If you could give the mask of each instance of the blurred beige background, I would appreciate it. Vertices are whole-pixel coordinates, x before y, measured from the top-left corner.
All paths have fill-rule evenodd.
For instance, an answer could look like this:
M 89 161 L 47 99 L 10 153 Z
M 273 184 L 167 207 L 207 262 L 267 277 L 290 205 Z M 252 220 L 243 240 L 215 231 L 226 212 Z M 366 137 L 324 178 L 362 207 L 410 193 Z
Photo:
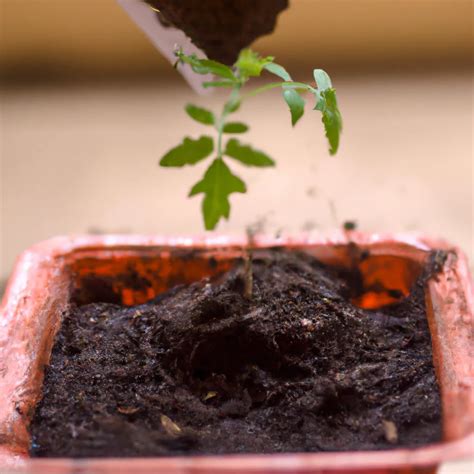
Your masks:
M 234 171 L 248 182 L 249 193 L 232 197 L 232 219 L 218 228 L 221 233 L 238 233 L 257 219 L 265 218 L 269 232 L 325 231 L 347 219 L 356 219 L 363 230 L 418 231 L 444 237 L 461 246 L 473 259 L 472 82 L 472 1 L 450 0 L 293 0 L 290 9 L 282 14 L 274 35 L 257 40 L 255 50 L 276 56 L 300 80 L 310 80 L 312 68 L 323 67 L 333 76 L 344 118 L 344 131 L 339 155 L 329 158 L 319 114 L 310 110 L 294 130 L 290 128 L 288 112 L 277 91 L 248 102 L 238 116 L 251 124 L 251 132 L 241 140 L 251 142 L 274 157 L 279 165 L 273 170 L 254 170 L 232 165 Z M 180 141 L 184 134 L 197 135 L 205 130 L 185 117 L 182 106 L 189 101 L 217 108 L 223 96 L 197 97 L 158 53 L 113 0 L 1 0 L 1 165 L 0 278 L 6 278 L 18 253 L 36 241 L 58 234 L 85 232 L 139 232 L 169 234 L 202 232 L 199 197 L 187 200 L 187 189 L 203 175 L 205 165 L 180 170 L 158 169 L 158 157 Z
M 457 66 L 466 67 L 472 59 L 472 2 L 468 0 L 290 0 L 291 8 L 282 13 L 276 33 L 258 40 L 254 47 L 262 53 L 276 55 L 279 61 L 290 67 L 314 68 L 316 63 L 321 67 L 344 69 L 348 74 L 399 70 L 403 71 L 424 70 L 429 66 L 444 71 Z M 173 76 L 172 72 L 165 60 L 158 55 L 114 0 L 0 0 L 2 8 L 2 48 L 0 52 L 0 64 L 3 74 L 18 81 L 57 80 L 67 78 L 87 79 L 148 78 L 158 81 L 162 75 Z

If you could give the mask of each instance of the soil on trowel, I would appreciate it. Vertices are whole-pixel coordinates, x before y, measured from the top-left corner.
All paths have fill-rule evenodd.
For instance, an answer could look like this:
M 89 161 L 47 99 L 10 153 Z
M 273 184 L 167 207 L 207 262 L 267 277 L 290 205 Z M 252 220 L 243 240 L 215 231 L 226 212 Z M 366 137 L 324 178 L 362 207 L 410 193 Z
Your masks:
M 200 0 L 145 0 L 149 5 L 157 10 L 157 19 L 166 26 L 173 26 L 183 31 L 209 58 L 229 64 L 234 63 L 241 49 L 248 46 L 259 37 L 270 33 L 274 30 L 278 14 L 288 7 L 288 0 L 208 0 L 204 2 Z
M 432 352 L 424 300 L 424 286 L 430 270 L 426 268 L 408 295 L 398 303 L 375 310 L 364 310 L 351 303 L 354 280 L 305 254 L 275 250 L 254 253 L 252 298 L 245 297 L 244 263 L 239 261 L 231 271 L 212 280 L 206 279 L 187 286 L 178 286 L 143 305 L 128 307 L 107 303 L 72 305 L 65 315 L 45 376 L 43 399 L 38 406 L 31 426 L 33 456 L 64 457 L 127 456 L 166 456 L 236 453 L 258 453 L 363 450 L 375 450 L 432 443 L 441 439 L 440 398 L 432 362 Z

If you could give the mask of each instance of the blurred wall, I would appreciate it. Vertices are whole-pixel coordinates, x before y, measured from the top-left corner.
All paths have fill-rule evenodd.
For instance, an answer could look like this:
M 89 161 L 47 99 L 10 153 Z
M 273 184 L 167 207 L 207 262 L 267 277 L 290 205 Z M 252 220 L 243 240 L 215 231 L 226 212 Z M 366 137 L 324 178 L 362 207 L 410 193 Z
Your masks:
M 472 1 L 463 0 L 290 0 L 293 6 L 282 14 L 275 34 L 261 39 L 254 47 L 264 54 L 273 54 L 301 78 L 311 78 L 311 69 L 316 66 L 329 70 L 337 88 L 345 125 L 341 149 L 336 158 L 328 158 L 326 141 L 317 116 L 311 113 L 294 129 L 290 129 L 287 109 L 276 91 L 247 104 L 238 117 L 252 124 L 247 139 L 276 158 L 279 167 L 269 170 L 236 169 L 248 183 L 249 195 L 232 197 L 232 218 L 219 226 L 218 233 L 241 233 L 246 226 L 265 215 L 270 231 L 302 232 L 313 229 L 324 232 L 346 219 L 356 219 L 363 230 L 390 231 L 419 231 L 444 237 L 461 246 L 474 261 L 473 229 L 472 102 Z M 35 242 L 60 234 L 92 232 L 138 232 L 171 235 L 201 232 L 200 199 L 186 199 L 186 191 L 204 171 L 203 165 L 179 170 L 161 170 L 157 165 L 158 157 L 181 140 L 183 133 L 203 133 L 199 125 L 188 122 L 181 106 L 188 101 L 203 103 L 184 83 L 113 0 L 0 0 L 1 47 L 0 68 L 4 83 L 0 89 L 0 283 L 8 275 L 16 255 Z M 204 99 L 210 108 L 217 108 L 223 98 L 219 93 Z
M 290 9 L 281 14 L 276 34 L 259 40 L 255 46 L 261 52 L 277 55 L 279 62 L 295 67 L 311 68 L 316 64 L 333 70 L 338 67 L 354 71 L 381 70 L 417 70 L 435 67 L 441 69 L 470 65 L 472 60 L 472 2 L 468 0 L 291 0 Z M 0 65 L 4 80 L 31 81 L 67 79 L 156 78 L 158 74 L 172 73 L 169 66 L 128 18 L 114 0 L 1 0 L 2 46 L 0 50 Z

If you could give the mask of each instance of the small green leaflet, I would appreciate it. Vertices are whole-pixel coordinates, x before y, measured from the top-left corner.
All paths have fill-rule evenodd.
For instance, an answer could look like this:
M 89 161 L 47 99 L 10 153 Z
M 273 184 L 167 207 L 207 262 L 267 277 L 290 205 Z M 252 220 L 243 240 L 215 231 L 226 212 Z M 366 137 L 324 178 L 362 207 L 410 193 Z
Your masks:
M 200 59 L 200 67 L 204 72 L 200 74 L 204 74 L 209 73 L 234 81 L 236 79 L 233 73 L 231 68 L 223 64 L 213 60 L 205 59 Z
M 315 95 L 316 99 L 316 104 L 313 110 L 318 110 L 322 112 L 323 112 L 326 105 L 326 102 L 324 98 L 321 93 L 318 92 L 320 91 L 316 91 Z
M 202 136 L 195 140 L 186 136 L 181 144 L 167 152 L 161 159 L 159 165 L 165 167 L 181 167 L 187 164 L 193 165 L 210 155 L 214 148 L 213 139 L 208 136 Z
M 238 58 L 234 66 L 239 70 L 241 77 L 246 78 L 252 76 L 260 76 L 261 73 L 264 66 L 272 62 L 274 58 L 270 56 L 262 58 L 258 54 L 254 52 L 250 49 L 243 49 L 240 53 Z
M 324 91 L 328 89 L 332 88 L 332 84 L 331 80 L 329 76 L 324 70 L 320 69 L 315 69 L 313 72 L 314 78 L 316 82 L 317 87 L 320 92 Z
M 249 127 L 245 124 L 241 122 L 229 122 L 224 125 L 223 130 L 224 133 L 237 134 L 244 133 L 248 131 Z
M 212 125 L 215 123 L 215 119 L 214 114 L 210 111 L 206 109 L 190 104 L 188 104 L 185 109 L 187 113 L 190 117 L 196 121 L 206 125 Z
M 337 105 L 335 90 L 331 88 L 321 92 L 320 96 L 315 108 L 321 111 L 323 115 L 322 120 L 329 143 L 330 147 L 329 152 L 332 156 L 338 151 L 340 136 L 342 129 L 342 117 Z
M 303 116 L 304 112 L 305 101 L 301 96 L 295 89 L 288 86 L 283 86 L 283 96 L 285 101 L 288 105 L 290 110 L 291 115 L 292 125 L 294 126 L 301 117 Z M 275 75 L 288 82 L 293 80 L 292 79 L 288 72 L 281 66 L 275 63 L 270 63 L 263 66 L 266 70 Z
M 285 81 L 292 81 L 292 79 L 288 72 L 281 66 L 275 63 L 272 62 L 264 65 L 264 69 L 265 69 L 271 73 L 281 78 Z
M 283 94 L 284 98 L 290 109 L 292 125 L 295 126 L 298 120 L 302 117 L 304 113 L 305 101 L 297 91 L 293 89 L 284 89 Z
M 320 69 L 315 69 L 313 72 L 314 78 L 316 82 L 317 88 L 315 93 L 317 101 L 315 109 L 323 111 L 325 104 L 324 98 L 322 96 L 322 92 L 332 88 L 332 83 L 330 78 L 328 74 L 324 70 Z
M 241 103 L 240 99 L 236 98 L 232 98 L 225 104 L 224 109 L 224 110 L 226 114 L 236 112 L 240 107 Z
M 205 74 L 213 74 L 223 78 L 228 79 L 235 82 L 237 79 L 233 73 L 231 68 L 223 64 L 213 60 L 205 59 L 199 59 L 195 54 L 187 55 L 179 50 L 175 53 L 179 60 L 190 65 L 194 72 L 204 75 Z
M 190 197 L 203 192 L 205 195 L 202 205 L 202 209 L 204 220 L 206 230 L 213 230 L 221 218 L 229 219 L 230 209 L 229 195 L 233 193 L 246 193 L 246 188 L 245 183 L 239 178 L 233 174 L 221 158 L 215 159 L 207 170 L 202 180 L 193 186 L 189 194 Z
M 323 69 L 315 69 L 313 72 L 314 78 L 318 89 L 315 91 L 316 103 L 315 109 L 319 110 L 323 113 L 322 120 L 330 146 L 329 153 L 333 156 L 337 151 L 339 146 L 340 136 L 342 129 L 342 119 L 341 114 L 338 108 L 335 90 L 332 86 L 332 82 L 328 74 Z
M 275 163 L 269 156 L 262 152 L 254 149 L 247 145 L 243 145 L 236 139 L 230 139 L 227 143 L 224 154 L 239 161 L 244 164 L 248 166 L 267 167 L 276 165 Z

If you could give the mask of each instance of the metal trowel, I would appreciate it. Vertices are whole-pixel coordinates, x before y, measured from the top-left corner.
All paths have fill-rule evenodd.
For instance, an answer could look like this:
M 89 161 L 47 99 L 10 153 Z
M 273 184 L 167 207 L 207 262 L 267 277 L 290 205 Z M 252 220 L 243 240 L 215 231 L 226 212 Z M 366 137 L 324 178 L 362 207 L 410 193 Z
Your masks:
M 156 10 L 142 0 L 116 0 L 129 16 L 145 34 L 156 48 L 173 64 L 177 61 L 174 52 L 177 46 L 181 47 L 188 54 L 194 53 L 199 57 L 206 57 L 205 53 L 195 46 L 187 36 L 180 30 L 171 26 L 163 26 L 158 19 Z M 203 89 L 202 82 L 214 80 L 212 75 L 200 75 L 193 72 L 188 64 L 181 64 L 178 70 L 193 89 L 200 94 L 208 93 L 210 89 Z

